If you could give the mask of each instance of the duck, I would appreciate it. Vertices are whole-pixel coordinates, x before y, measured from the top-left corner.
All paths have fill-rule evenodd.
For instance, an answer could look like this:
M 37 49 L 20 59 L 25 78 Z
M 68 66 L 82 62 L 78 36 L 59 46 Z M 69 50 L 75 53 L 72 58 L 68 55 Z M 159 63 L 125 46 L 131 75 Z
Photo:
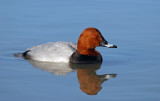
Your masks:
M 65 42 L 61 41 L 59 42 L 51 42 L 43 44 L 38 45 L 27 49 L 26 51 L 22 53 L 17 55 L 19 57 L 23 57 L 28 60 L 33 60 L 47 62 L 62 62 L 71 63 L 82 64 L 95 63 L 102 62 L 102 57 L 101 55 L 95 48 L 99 46 L 111 48 L 117 48 L 117 46 L 109 43 L 105 39 L 102 35 L 100 31 L 97 28 L 91 27 L 83 30 L 79 37 L 77 44 L 76 44 L 72 42 Z

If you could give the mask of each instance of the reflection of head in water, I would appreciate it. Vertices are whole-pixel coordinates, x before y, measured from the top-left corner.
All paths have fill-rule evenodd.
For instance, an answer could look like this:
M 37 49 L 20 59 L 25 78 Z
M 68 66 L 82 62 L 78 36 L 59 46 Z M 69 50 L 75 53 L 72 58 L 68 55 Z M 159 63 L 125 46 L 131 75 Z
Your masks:
M 77 75 L 80 85 L 80 89 L 84 92 L 89 95 L 95 95 L 100 91 L 102 87 L 101 86 L 102 81 L 100 79 L 98 75 L 97 76 L 95 70 L 91 69 L 78 69 L 77 71 Z
M 79 81 L 80 87 L 80 89 L 84 92 L 89 95 L 95 95 L 102 89 L 101 84 L 105 81 L 116 76 L 116 74 L 110 74 L 98 75 L 96 74 L 96 70 L 100 68 L 101 64 L 101 61 L 100 63 L 92 64 L 74 64 L 70 66 L 74 69 L 77 69 L 77 76 Z

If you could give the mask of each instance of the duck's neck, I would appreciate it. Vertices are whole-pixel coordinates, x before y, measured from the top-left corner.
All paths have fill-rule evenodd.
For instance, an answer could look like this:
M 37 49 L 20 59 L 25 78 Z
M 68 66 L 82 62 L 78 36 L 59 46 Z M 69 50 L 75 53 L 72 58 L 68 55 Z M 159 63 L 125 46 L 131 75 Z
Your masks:
M 100 54 L 97 50 L 93 49 L 78 49 L 78 53 L 82 55 L 97 56 L 100 56 Z

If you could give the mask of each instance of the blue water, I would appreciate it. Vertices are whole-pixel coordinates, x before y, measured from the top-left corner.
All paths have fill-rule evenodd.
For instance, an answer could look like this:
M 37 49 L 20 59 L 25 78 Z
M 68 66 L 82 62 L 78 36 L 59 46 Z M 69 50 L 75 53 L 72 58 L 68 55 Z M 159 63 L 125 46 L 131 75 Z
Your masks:
M 160 101 L 160 72 L 160 54 L 159 56 L 160 48 L 160 1 L 158 0 L 84 0 L 43 0 L 1 0 L 0 3 L 0 101 L 74 101 L 146 101 Z M 39 44 L 48 42 L 65 41 L 75 42 L 76 43 L 81 32 L 88 27 L 95 27 L 99 29 L 106 40 L 118 46 L 118 49 L 113 49 L 98 47 L 97 49 L 103 57 L 103 63 L 97 71 L 90 71 L 96 77 L 100 77 L 97 75 L 112 74 L 118 74 L 113 78 L 103 82 L 99 87 L 103 88 L 95 95 L 89 95 L 80 89 L 80 84 L 77 75 L 78 71 L 70 69 L 66 72 L 62 67 L 59 71 L 56 67 L 51 68 L 39 67 L 34 65 L 29 61 L 23 59 L 17 58 L 13 56 L 14 53 L 23 52 L 28 48 Z

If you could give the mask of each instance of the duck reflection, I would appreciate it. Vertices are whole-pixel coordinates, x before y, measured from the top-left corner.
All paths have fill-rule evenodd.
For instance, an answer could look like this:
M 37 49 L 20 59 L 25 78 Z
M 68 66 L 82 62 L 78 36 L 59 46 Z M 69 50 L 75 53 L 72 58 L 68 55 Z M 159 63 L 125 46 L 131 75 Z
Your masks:
M 101 85 L 103 82 L 115 77 L 116 77 L 117 74 L 109 74 L 97 75 L 96 72 L 101 66 L 101 61 L 100 63 L 92 64 L 74 64 L 60 63 L 44 62 L 36 61 L 32 60 L 28 60 L 31 65 L 32 63 L 32 66 L 36 67 L 41 69 L 52 73 L 58 75 L 68 75 L 68 73 L 72 72 L 76 70 L 77 70 L 77 77 L 80 85 L 80 89 L 84 92 L 89 95 L 95 95 L 102 89 Z
M 58 63 L 48 62 L 44 62 L 32 60 L 28 60 L 29 62 L 32 66 L 46 71 L 56 75 L 68 75 L 69 73 L 74 71 L 75 70 L 71 69 L 69 64 L 67 63 Z
M 115 77 L 116 77 L 117 74 L 108 74 L 98 75 L 96 74 L 96 70 L 100 69 L 101 65 L 101 61 L 100 63 L 92 64 L 71 64 L 71 66 L 72 68 L 77 70 L 77 77 L 80 85 L 80 89 L 84 92 L 89 95 L 95 95 L 102 89 L 101 85 L 103 82 Z

